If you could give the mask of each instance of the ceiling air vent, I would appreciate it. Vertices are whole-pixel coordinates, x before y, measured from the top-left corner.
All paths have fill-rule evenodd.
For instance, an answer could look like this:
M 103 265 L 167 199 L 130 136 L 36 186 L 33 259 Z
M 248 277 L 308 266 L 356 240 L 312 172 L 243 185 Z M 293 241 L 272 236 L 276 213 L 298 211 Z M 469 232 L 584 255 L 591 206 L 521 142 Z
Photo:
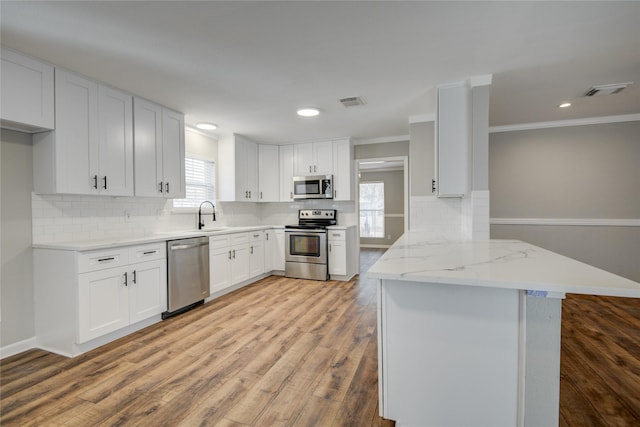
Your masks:
M 340 101 L 344 107 L 351 107 L 364 105 L 364 103 L 360 97 L 347 97 L 340 99 Z
M 593 86 L 586 92 L 584 96 L 590 97 L 595 96 L 602 96 L 615 94 L 621 91 L 632 84 L 634 82 L 629 82 L 625 83 L 609 84 Z

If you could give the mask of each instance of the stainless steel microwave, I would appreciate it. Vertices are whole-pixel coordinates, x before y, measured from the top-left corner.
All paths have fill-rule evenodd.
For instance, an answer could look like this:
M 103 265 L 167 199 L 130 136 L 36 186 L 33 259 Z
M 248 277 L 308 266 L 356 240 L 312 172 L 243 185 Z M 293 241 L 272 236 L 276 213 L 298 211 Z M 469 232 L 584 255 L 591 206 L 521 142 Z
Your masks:
M 333 185 L 332 183 L 333 175 L 320 175 L 318 176 L 297 176 L 293 177 L 293 200 L 308 199 L 333 199 Z

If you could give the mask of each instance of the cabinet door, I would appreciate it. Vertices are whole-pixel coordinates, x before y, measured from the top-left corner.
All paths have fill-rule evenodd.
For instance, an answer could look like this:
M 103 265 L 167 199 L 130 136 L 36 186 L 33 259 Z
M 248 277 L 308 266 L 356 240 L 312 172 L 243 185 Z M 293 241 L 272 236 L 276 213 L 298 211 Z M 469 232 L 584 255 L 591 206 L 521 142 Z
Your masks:
M 248 159 L 248 143 L 236 137 L 235 146 L 235 177 L 235 201 L 247 201 L 249 198 L 249 191 L 248 189 L 249 185 L 247 181 L 247 169 L 249 164 Z
M 3 48 L 1 52 L 1 73 L 0 73 L 2 92 L 0 111 L 2 120 L 12 122 L 7 124 L 9 128 L 24 129 L 31 131 L 54 128 L 54 70 L 52 66 Z M 13 124 L 20 124 L 26 126 L 17 126 Z
M 259 201 L 258 176 L 258 144 L 251 142 L 245 142 L 246 146 L 246 166 L 245 170 L 246 176 L 246 184 L 249 196 L 247 200 L 250 201 Z
M 283 229 L 277 229 L 272 231 L 274 237 L 273 241 L 273 245 L 271 249 L 272 263 L 272 270 L 285 271 L 285 234 Z
M 129 322 L 129 301 L 128 282 L 130 278 L 126 267 L 115 268 L 80 274 L 78 284 L 78 343 L 82 343 L 127 326 Z
M 237 245 L 232 247 L 232 283 L 236 284 L 246 280 L 250 277 L 250 248 L 249 244 L 244 244 L 242 245 Z
M 296 176 L 302 176 L 309 175 L 313 174 L 314 156 L 312 143 L 306 143 L 304 144 L 298 144 L 294 145 L 295 156 L 294 171 Z
M 313 174 L 324 175 L 333 174 L 333 144 L 331 140 L 326 142 L 313 143 L 314 155 Z
M 333 172 L 334 177 L 333 181 L 334 191 L 334 200 L 341 200 L 348 201 L 353 199 L 353 178 L 352 167 L 353 161 L 352 157 L 351 142 L 347 139 L 342 140 L 337 140 L 333 142 L 333 161 L 334 165 Z
M 164 191 L 162 172 L 163 167 L 162 148 L 162 107 L 158 105 L 139 98 L 134 98 L 134 151 L 135 195 L 142 197 L 163 197 Z
M 330 241 L 329 244 L 328 266 L 329 274 L 340 275 L 347 275 L 347 261 L 346 246 L 345 241 Z
M 260 275 L 265 272 L 265 241 L 255 241 L 250 243 L 249 252 L 249 259 L 250 277 L 255 277 Z
M 165 198 L 182 198 L 186 197 L 185 183 L 184 179 L 185 143 L 184 115 L 174 111 L 163 109 L 162 120 L 162 172 Z
M 279 201 L 293 201 L 293 190 L 292 186 L 294 173 L 294 147 L 291 145 L 279 146 L 279 156 L 280 178 L 280 194 Z
M 211 294 L 218 291 L 224 290 L 232 285 L 232 253 L 230 247 L 225 247 L 221 248 L 214 248 L 210 249 L 210 290 Z
M 274 249 L 275 245 L 275 241 L 274 230 L 267 230 L 263 233 L 265 234 L 264 249 L 264 271 L 268 272 L 273 270 L 273 258 L 271 254 Z
M 466 84 L 438 88 L 437 135 L 436 149 L 437 153 L 436 160 L 436 182 L 438 197 L 461 197 L 468 191 L 468 178 L 470 141 L 469 130 L 469 98 Z
M 101 194 L 116 196 L 133 196 L 133 111 L 132 96 L 114 89 L 99 85 L 99 98 L 98 113 L 99 119 L 99 190 Z
M 166 260 L 156 260 L 134 264 L 130 267 L 131 277 L 129 281 L 129 286 L 130 322 L 134 323 L 162 313 L 167 310 L 167 287 Z
M 94 82 L 61 69 L 57 69 L 55 75 L 56 94 L 55 98 L 56 112 L 55 149 L 55 159 L 54 164 L 56 185 L 55 189 L 57 193 L 80 194 L 98 194 L 99 182 L 99 160 L 98 111 L 98 85 Z
M 258 182 L 259 190 L 259 201 L 264 202 L 275 202 L 279 201 L 280 194 L 279 187 L 280 178 L 279 167 L 279 155 L 278 146 L 272 145 L 266 145 L 260 144 L 258 147 L 258 170 L 259 178 Z

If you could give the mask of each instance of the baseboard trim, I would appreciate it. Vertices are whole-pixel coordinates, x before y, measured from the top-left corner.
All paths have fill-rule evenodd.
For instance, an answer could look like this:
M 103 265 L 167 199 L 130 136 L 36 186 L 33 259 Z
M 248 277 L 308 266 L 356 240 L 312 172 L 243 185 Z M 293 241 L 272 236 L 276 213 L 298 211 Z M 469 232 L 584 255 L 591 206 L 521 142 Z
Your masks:
M 36 337 L 31 337 L 31 338 L 1 347 L 0 348 L 0 359 L 12 356 L 31 349 L 37 348 L 36 343 Z

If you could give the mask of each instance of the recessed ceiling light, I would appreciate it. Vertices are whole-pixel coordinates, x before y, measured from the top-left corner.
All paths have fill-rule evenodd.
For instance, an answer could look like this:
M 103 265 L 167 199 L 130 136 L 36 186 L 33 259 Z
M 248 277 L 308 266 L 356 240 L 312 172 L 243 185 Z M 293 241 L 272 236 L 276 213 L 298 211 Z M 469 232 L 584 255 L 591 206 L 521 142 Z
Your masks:
M 212 123 L 201 122 L 201 123 L 196 124 L 196 126 L 198 129 L 205 130 L 213 130 L 217 129 L 217 125 L 216 125 Z
M 566 108 L 571 106 L 571 103 L 567 102 L 566 102 L 559 104 L 558 107 L 561 108 Z
M 303 108 L 296 111 L 299 116 L 306 117 L 313 117 L 319 115 L 319 110 L 316 108 Z

